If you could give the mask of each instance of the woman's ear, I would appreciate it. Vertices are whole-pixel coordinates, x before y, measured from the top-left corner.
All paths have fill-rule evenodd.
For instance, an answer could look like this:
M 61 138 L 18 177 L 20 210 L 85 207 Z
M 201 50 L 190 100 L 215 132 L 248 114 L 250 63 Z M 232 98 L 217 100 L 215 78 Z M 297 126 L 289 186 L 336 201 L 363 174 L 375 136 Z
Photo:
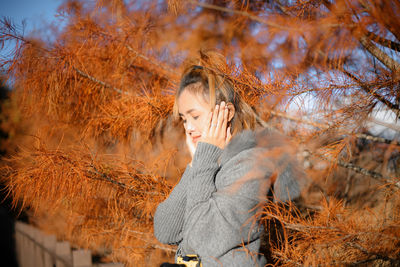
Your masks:
M 228 104 L 227 102 L 227 107 L 229 111 L 228 118 L 228 122 L 232 120 L 235 114 L 235 109 L 234 105 L 230 102 Z

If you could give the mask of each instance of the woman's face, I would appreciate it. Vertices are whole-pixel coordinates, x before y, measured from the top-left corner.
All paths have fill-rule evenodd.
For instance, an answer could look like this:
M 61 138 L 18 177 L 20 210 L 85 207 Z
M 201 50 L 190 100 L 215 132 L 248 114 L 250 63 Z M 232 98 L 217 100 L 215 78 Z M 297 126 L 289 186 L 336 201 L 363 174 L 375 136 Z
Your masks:
M 211 108 L 208 102 L 204 98 L 201 94 L 191 92 L 188 90 L 184 90 L 179 97 L 177 102 L 179 114 L 183 121 L 185 130 L 188 135 L 192 138 L 192 142 L 196 145 L 201 136 L 202 133 L 207 124 L 206 120 Z

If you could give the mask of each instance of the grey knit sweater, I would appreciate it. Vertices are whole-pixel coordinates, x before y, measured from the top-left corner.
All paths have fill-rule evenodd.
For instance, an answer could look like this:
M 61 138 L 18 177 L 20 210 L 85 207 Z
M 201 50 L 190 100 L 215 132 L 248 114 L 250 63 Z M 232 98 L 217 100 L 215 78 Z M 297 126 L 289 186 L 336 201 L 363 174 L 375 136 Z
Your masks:
M 165 201 L 159 204 L 154 217 L 154 235 L 160 242 L 168 244 L 179 244 L 177 254 L 199 254 L 204 267 L 221 266 L 264 266 L 267 262 L 262 255 L 258 254 L 260 246 L 260 236 L 263 229 L 252 219 L 257 211 L 256 206 L 264 200 L 267 192 L 273 183 L 275 201 L 285 201 L 299 196 L 299 181 L 295 179 L 297 167 L 292 159 L 283 152 L 277 158 L 269 152 L 280 147 L 284 142 L 281 136 L 269 130 L 265 129 L 259 132 L 245 131 L 235 136 L 224 150 L 207 143 L 199 142 L 194 155 L 191 167 L 188 165 L 180 181 Z

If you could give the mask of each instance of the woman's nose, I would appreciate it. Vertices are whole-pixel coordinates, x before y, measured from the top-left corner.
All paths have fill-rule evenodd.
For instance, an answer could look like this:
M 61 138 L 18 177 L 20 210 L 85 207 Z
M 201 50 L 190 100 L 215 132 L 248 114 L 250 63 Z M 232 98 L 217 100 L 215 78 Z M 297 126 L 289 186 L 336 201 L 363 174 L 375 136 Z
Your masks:
M 186 129 L 189 133 L 190 132 L 194 130 L 194 125 L 191 123 L 193 122 L 187 121 L 186 125 Z

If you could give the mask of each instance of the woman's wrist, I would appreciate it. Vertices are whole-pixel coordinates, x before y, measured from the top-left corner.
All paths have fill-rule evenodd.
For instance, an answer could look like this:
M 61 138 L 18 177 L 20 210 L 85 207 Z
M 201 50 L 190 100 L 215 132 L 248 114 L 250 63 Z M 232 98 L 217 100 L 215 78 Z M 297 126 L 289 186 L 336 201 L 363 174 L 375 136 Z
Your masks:
M 218 160 L 222 152 L 222 149 L 215 145 L 205 142 L 199 141 L 201 142 L 198 142 L 196 150 L 193 156 L 192 163 L 192 167 L 194 168 L 203 167 L 207 167 L 214 164 L 218 164 Z

